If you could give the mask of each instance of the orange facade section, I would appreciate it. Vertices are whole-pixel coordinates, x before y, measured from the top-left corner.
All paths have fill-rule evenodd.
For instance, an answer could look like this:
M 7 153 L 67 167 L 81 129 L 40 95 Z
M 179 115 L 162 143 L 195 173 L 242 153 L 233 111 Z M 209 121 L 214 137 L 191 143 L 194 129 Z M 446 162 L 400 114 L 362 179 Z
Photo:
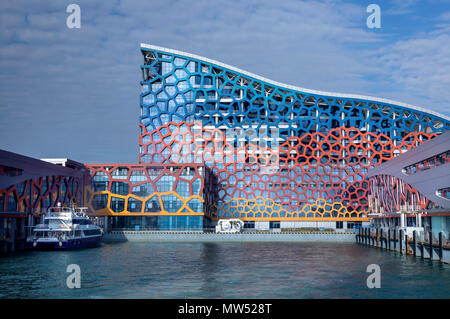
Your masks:
M 432 138 L 437 134 L 409 133 L 399 142 L 394 143 L 387 135 L 364 132 L 356 128 L 335 128 L 326 133 L 317 132 L 304 134 L 300 137 L 290 137 L 279 146 L 248 143 L 240 147 L 232 143 L 225 132 L 215 128 L 205 128 L 199 122 L 189 123 L 176 123 L 170 122 L 148 133 L 141 124 L 142 133 L 140 138 L 141 156 L 149 156 L 150 160 L 165 164 L 197 162 L 209 165 L 218 179 L 218 200 L 213 215 L 213 219 L 226 218 L 240 218 L 244 220 L 296 220 L 300 221 L 323 220 L 342 220 L 367 221 L 369 210 L 368 196 L 369 186 L 366 176 L 370 168 L 375 166 Z

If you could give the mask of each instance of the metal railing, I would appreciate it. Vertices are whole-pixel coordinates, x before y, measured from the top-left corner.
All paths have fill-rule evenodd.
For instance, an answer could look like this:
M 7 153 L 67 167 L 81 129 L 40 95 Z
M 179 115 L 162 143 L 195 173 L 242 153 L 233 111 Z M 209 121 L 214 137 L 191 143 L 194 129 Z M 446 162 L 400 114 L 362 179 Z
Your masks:
M 346 232 L 339 232 L 328 230 L 305 230 L 299 229 L 297 230 L 293 229 L 285 230 L 279 229 L 259 230 L 251 228 L 244 228 L 241 232 L 235 233 L 216 233 L 215 227 L 208 227 L 204 228 L 188 228 L 166 229 L 142 228 L 137 229 L 133 228 L 116 228 L 112 229 L 109 233 L 113 234 L 128 233 L 138 234 L 155 233 L 172 233 L 170 234 L 179 233 L 203 233 L 226 234 L 338 234 L 354 234 L 354 232 L 350 230 Z

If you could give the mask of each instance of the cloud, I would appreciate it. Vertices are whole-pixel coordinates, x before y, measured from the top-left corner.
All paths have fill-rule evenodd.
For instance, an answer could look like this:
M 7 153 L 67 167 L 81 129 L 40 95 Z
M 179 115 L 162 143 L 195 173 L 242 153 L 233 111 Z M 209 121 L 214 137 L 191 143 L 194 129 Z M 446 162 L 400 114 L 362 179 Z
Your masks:
M 391 0 L 389 4 L 390 4 L 390 6 L 385 12 L 386 14 L 395 15 L 401 15 L 408 14 L 414 12 L 413 6 L 414 7 L 420 1 L 416 0 Z
M 443 12 L 438 18 L 438 20 L 449 21 L 450 21 L 450 11 L 446 11 L 448 12 Z
M 399 96 L 413 104 L 431 109 L 449 115 L 450 95 L 449 89 L 450 85 L 450 34 L 447 32 L 443 32 L 442 26 L 431 32 L 423 34 L 421 37 L 404 40 L 400 40 L 377 50 L 372 55 L 373 63 L 379 67 L 379 78 L 382 79 L 379 84 L 380 88 L 392 86 L 396 88 L 396 92 L 386 93 L 388 97 Z

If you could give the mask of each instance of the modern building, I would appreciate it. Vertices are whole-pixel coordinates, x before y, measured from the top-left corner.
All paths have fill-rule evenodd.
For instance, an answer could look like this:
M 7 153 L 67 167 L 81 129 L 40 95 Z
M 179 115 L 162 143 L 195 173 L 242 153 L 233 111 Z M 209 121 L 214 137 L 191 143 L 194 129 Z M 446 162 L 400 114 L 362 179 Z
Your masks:
M 48 161 L 40 160 L 5 151 L 0 149 L 0 253 L 16 249 L 16 242 L 23 244 L 23 240 L 26 234 L 26 225 L 33 225 L 33 218 L 46 211 L 48 207 L 56 206 L 58 202 L 67 206 L 74 204 L 79 206 L 83 204 L 84 172 L 84 165 L 68 159 L 58 161 L 58 165 Z
M 162 230 L 201 230 L 209 225 L 213 212 L 214 207 L 210 204 L 217 200 L 214 179 L 210 169 L 202 164 L 96 164 L 86 164 L 88 171 L 86 189 L 85 188 L 86 203 L 93 216 L 110 216 L 106 225 L 109 229 Z
M 71 167 L 66 167 L 62 164 L 58 165 L 52 163 L 48 161 L 35 159 L 0 149 L 0 212 L 8 213 L 0 216 L 13 215 L 18 215 L 26 217 L 27 213 L 38 213 L 44 211 L 50 206 L 54 206 L 59 202 L 64 205 L 69 205 L 73 203 L 81 206 L 84 178 L 84 164 L 66 159 L 66 161 L 72 163 Z
M 367 176 L 370 184 L 369 204 L 376 226 L 383 227 L 425 227 L 432 231 L 436 238 L 441 231 L 449 238 L 450 226 L 450 131 L 447 132 L 414 149 L 372 169 Z
M 319 227 L 345 230 L 369 222 L 369 214 L 388 207 L 372 203 L 376 194 L 370 196 L 369 173 L 380 165 L 431 140 L 449 130 L 450 118 L 427 109 L 389 100 L 364 96 L 316 91 L 279 83 L 204 57 L 142 43 L 140 49 L 143 56 L 139 124 L 140 130 L 138 164 L 85 164 L 84 195 L 80 198 L 81 177 L 46 172 L 27 183 L 25 178 L 2 184 L 0 195 L 0 206 L 5 210 L 23 211 L 21 204 L 27 202 L 30 210 L 43 209 L 59 200 L 67 201 L 74 197 L 88 206 L 93 216 L 104 216 L 107 226 L 116 229 L 196 229 L 213 226 L 221 218 L 238 218 L 246 222 L 244 227 L 257 229 Z M 83 165 L 66 159 L 49 159 L 52 163 L 60 165 L 61 170 Z M 10 163 L 3 170 L 4 174 L 20 174 L 20 168 Z M 448 187 L 437 190 L 442 198 L 448 196 Z M 27 195 L 20 187 L 31 189 L 34 195 Z M 436 198 L 427 198 L 437 204 Z
M 141 89 L 140 144 L 139 162 L 164 165 L 198 163 L 210 168 L 217 181 L 217 201 L 213 203 L 212 221 L 223 218 L 239 218 L 245 221 L 247 227 L 264 228 L 279 227 L 283 228 L 312 227 L 350 228 L 356 223 L 368 222 L 369 206 L 369 186 L 367 175 L 371 169 L 433 138 L 449 129 L 450 119 L 433 111 L 389 100 L 363 96 L 315 91 L 279 83 L 204 57 L 151 45 L 140 44 L 143 57 Z

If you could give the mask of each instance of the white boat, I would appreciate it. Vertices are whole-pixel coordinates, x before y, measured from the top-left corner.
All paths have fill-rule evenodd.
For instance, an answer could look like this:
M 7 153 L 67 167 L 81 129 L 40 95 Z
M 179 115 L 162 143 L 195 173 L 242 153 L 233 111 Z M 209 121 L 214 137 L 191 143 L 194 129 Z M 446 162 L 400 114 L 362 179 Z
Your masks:
M 50 207 L 42 217 L 42 223 L 35 226 L 31 231 L 31 235 L 27 237 L 26 248 L 31 249 L 75 249 L 87 247 L 94 247 L 100 244 L 103 236 L 103 232 L 102 228 L 92 223 L 86 214 L 87 207 L 78 208 L 68 207 L 59 207 Z

